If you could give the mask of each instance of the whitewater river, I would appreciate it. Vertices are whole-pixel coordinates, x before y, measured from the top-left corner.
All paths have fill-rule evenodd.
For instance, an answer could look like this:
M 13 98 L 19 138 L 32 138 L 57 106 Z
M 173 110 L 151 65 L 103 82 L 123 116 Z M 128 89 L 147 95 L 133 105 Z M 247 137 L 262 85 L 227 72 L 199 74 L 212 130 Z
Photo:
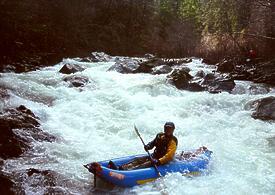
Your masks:
M 66 59 L 63 63 L 79 63 L 88 69 L 75 74 L 87 76 L 91 82 L 82 89 L 70 88 L 68 83 L 62 81 L 64 76 L 57 71 L 62 67 L 62 63 L 41 70 L 22 74 L 6 73 L 0 77 L 0 84 L 14 90 L 11 100 L 0 106 L 16 106 L 24 104 L 40 117 L 43 130 L 60 137 L 60 141 L 53 143 L 36 143 L 36 156 L 30 159 L 27 157 L 9 161 L 11 169 L 24 169 L 28 168 L 49 169 L 65 175 L 66 178 L 82 185 L 81 187 L 67 186 L 67 191 L 71 193 L 80 194 L 92 193 L 92 176 L 82 165 L 91 162 L 140 153 L 144 153 L 142 145 L 134 131 L 133 125 L 136 124 L 145 140 L 147 142 L 154 138 L 156 134 L 163 130 L 163 124 L 167 121 L 173 121 L 176 125 L 175 134 L 179 141 L 179 150 L 191 148 L 197 148 L 204 145 L 214 152 L 208 175 L 192 178 L 187 178 L 177 174 L 171 174 L 155 182 L 129 189 L 119 189 L 118 193 L 131 194 L 159 194 L 160 185 L 164 183 L 168 194 L 275 194 L 275 147 L 269 144 L 267 139 L 275 135 L 275 124 L 254 119 L 250 116 L 252 111 L 244 109 L 245 104 L 250 101 L 275 94 L 274 90 L 268 93 L 258 94 L 249 90 L 251 83 L 238 81 L 233 95 L 228 93 L 212 94 L 205 92 L 195 92 L 181 91 L 166 82 L 166 75 L 134 74 L 122 74 L 112 71 L 106 71 L 114 62 L 98 63 L 83 63 L 77 62 L 72 59 Z M 211 71 L 197 59 L 188 64 L 193 74 L 200 69 Z M 25 183 L 27 194 L 43 194 L 43 188 L 29 186 Z M 258 91 L 265 92 L 265 88 L 255 84 Z

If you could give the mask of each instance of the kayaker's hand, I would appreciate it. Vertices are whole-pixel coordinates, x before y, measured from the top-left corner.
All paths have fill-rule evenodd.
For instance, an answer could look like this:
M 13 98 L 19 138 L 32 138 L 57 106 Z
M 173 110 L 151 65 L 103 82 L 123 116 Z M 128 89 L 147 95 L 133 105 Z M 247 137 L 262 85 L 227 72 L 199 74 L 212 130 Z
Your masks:
M 144 146 L 145 151 L 148 151 L 149 150 L 149 146 L 147 145 Z

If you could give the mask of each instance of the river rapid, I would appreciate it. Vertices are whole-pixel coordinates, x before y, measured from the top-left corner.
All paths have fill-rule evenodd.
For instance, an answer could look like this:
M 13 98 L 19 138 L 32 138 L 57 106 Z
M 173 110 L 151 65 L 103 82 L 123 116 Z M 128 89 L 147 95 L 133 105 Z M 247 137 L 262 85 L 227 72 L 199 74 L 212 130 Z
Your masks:
M 237 85 L 232 94 L 225 92 L 217 94 L 211 94 L 207 92 L 191 92 L 178 89 L 166 82 L 166 75 L 136 74 L 121 74 L 114 71 L 107 71 L 115 62 L 84 63 L 71 59 L 65 59 L 62 63 L 31 72 L 18 74 L 12 73 L 3 73 L 0 78 L 0 84 L 12 90 L 10 101 L 0 103 L 0 108 L 24 104 L 34 112 L 40 119 L 43 130 L 61 138 L 55 143 L 40 142 L 35 144 L 34 151 L 35 157 L 24 157 L 7 161 L 6 166 L 9 171 L 29 168 L 46 169 L 53 170 L 64 175 L 67 179 L 79 183 L 81 187 L 66 186 L 66 190 L 72 194 L 86 194 L 99 193 L 92 190 L 92 176 L 82 165 L 93 161 L 97 161 L 135 154 L 144 153 L 143 146 L 133 130 L 134 123 L 139 128 L 145 142 L 151 141 L 157 133 L 163 130 L 163 126 L 166 121 L 172 121 L 176 124 L 175 136 L 179 139 L 178 151 L 199 147 L 204 145 L 214 152 L 207 175 L 191 178 L 184 177 L 179 174 L 170 174 L 152 183 L 128 189 L 120 189 L 115 193 L 124 194 L 160 194 L 159 189 L 164 187 L 168 194 L 275 194 L 275 147 L 270 145 L 267 139 L 275 135 L 275 123 L 256 120 L 251 117 L 251 111 L 244 109 L 246 102 L 275 94 L 274 89 L 266 93 L 266 86 L 257 85 L 249 82 L 237 81 Z M 72 88 L 61 79 L 65 76 L 58 72 L 64 63 L 75 63 L 87 68 L 83 71 L 74 74 L 88 77 L 91 81 L 80 90 L 76 88 Z M 195 59 L 187 65 L 191 70 L 191 74 L 195 74 L 199 70 L 212 71 L 214 67 L 204 65 L 200 59 Z M 25 183 L 27 194 L 42 194 L 44 189 L 31 186 Z M 252 85 L 257 91 L 248 90 Z

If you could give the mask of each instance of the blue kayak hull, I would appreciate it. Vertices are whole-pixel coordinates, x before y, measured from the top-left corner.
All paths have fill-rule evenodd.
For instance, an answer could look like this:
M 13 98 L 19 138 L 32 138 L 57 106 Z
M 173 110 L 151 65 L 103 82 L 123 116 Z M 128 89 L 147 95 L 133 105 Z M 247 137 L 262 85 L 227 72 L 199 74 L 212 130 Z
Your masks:
M 92 163 L 85 166 L 90 172 L 94 173 L 96 177 L 98 177 L 103 180 L 116 186 L 125 187 L 131 187 L 153 181 L 159 177 L 158 173 L 154 167 L 132 170 L 115 170 L 108 168 L 108 164 L 110 160 L 102 161 L 97 163 L 97 171 L 89 169 Z M 185 174 L 195 175 L 199 174 L 203 172 L 207 169 L 212 151 L 207 150 L 195 156 L 188 159 L 181 160 L 176 158 L 168 164 L 158 166 L 158 169 L 162 176 L 164 176 L 169 173 L 176 173 L 174 172 Z M 119 166 L 129 162 L 137 158 L 147 156 L 145 153 L 141 155 L 136 155 L 119 158 L 111 159 L 117 166 Z

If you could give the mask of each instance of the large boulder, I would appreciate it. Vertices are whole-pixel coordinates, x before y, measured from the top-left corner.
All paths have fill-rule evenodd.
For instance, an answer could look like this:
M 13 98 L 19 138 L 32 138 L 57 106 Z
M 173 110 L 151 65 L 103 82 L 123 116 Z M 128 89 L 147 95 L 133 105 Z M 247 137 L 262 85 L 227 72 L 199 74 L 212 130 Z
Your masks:
M 57 139 L 54 136 L 42 131 L 40 127 L 39 119 L 28 109 L 22 105 L 15 109 L 13 108 L 7 109 L 0 113 L 0 130 L 1 134 L 0 139 L 0 157 L 4 159 L 15 157 L 19 156 L 27 150 L 31 148 L 31 143 L 33 140 L 40 141 L 46 141 L 51 142 Z
M 68 63 L 64 65 L 63 66 L 59 71 L 60 73 L 67 74 L 72 74 L 78 72 L 80 72 L 86 69 L 80 66 L 81 65 L 73 64 L 68 64 Z
M 275 120 L 275 98 L 274 96 L 270 96 L 270 97 L 263 98 L 250 102 L 247 105 L 246 103 L 245 109 L 252 109 L 255 111 L 252 113 L 252 117 L 256 119 L 267 120 Z
M 230 92 L 233 90 L 236 85 L 233 79 L 229 77 L 225 77 L 220 75 L 218 76 L 213 75 L 215 74 L 209 73 L 203 79 L 200 84 L 205 87 L 207 87 L 209 92 L 212 93 L 219 93 L 223 91 Z
M 15 184 L 10 178 L 2 173 L 0 173 L 0 194 L 5 195 L 12 195 L 16 194 L 14 190 Z
M 181 69 L 175 69 L 167 76 L 168 82 L 172 84 L 178 88 L 179 89 L 187 89 L 189 85 L 189 83 L 193 77 L 183 68 Z
M 111 60 L 113 58 L 107 54 L 103 52 L 93 52 L 92 51 L 90 60 L 93 62 L 107 62 Z
M 208 90 L 210 93 L 219 93 L 223 91 L 230 92 L 233 90 L 236 85 L 233 79 L 231 78 L 218 78 L 216 79 L 209 85 Z
M 230 60 L 228 60 L 224 59 L 224 60 L 218 63 L 217 66 L 218 66 L 217 71 L 224 73 L 229 73 L 233 71 L 234 69 L 234 63 Z
M 120 73 L 126 74 L 133 73 L 139 66 L 139 60 L 131 58 L 124 58 L 122 59 L 116 59 L 116 60 L 115 64 L 108 69 L 108 71 L 116 71 Z
M 68 76 L 63 79 L 66 83 L 67 82 L 71 84 L 68 86 L 73 87 L 84 87 L 88 82 L 89 84 L 89 78 L 84 76 L 72 75 L 74 76 Z
M 161 59 L 157 58 L 153 58 L 146 61 L 142 62 L 141 61 L 138 65 L 137 69 L 132 72 L 134 73 L 151 73 L 153 68 L 164 64 L 164 61 Z

